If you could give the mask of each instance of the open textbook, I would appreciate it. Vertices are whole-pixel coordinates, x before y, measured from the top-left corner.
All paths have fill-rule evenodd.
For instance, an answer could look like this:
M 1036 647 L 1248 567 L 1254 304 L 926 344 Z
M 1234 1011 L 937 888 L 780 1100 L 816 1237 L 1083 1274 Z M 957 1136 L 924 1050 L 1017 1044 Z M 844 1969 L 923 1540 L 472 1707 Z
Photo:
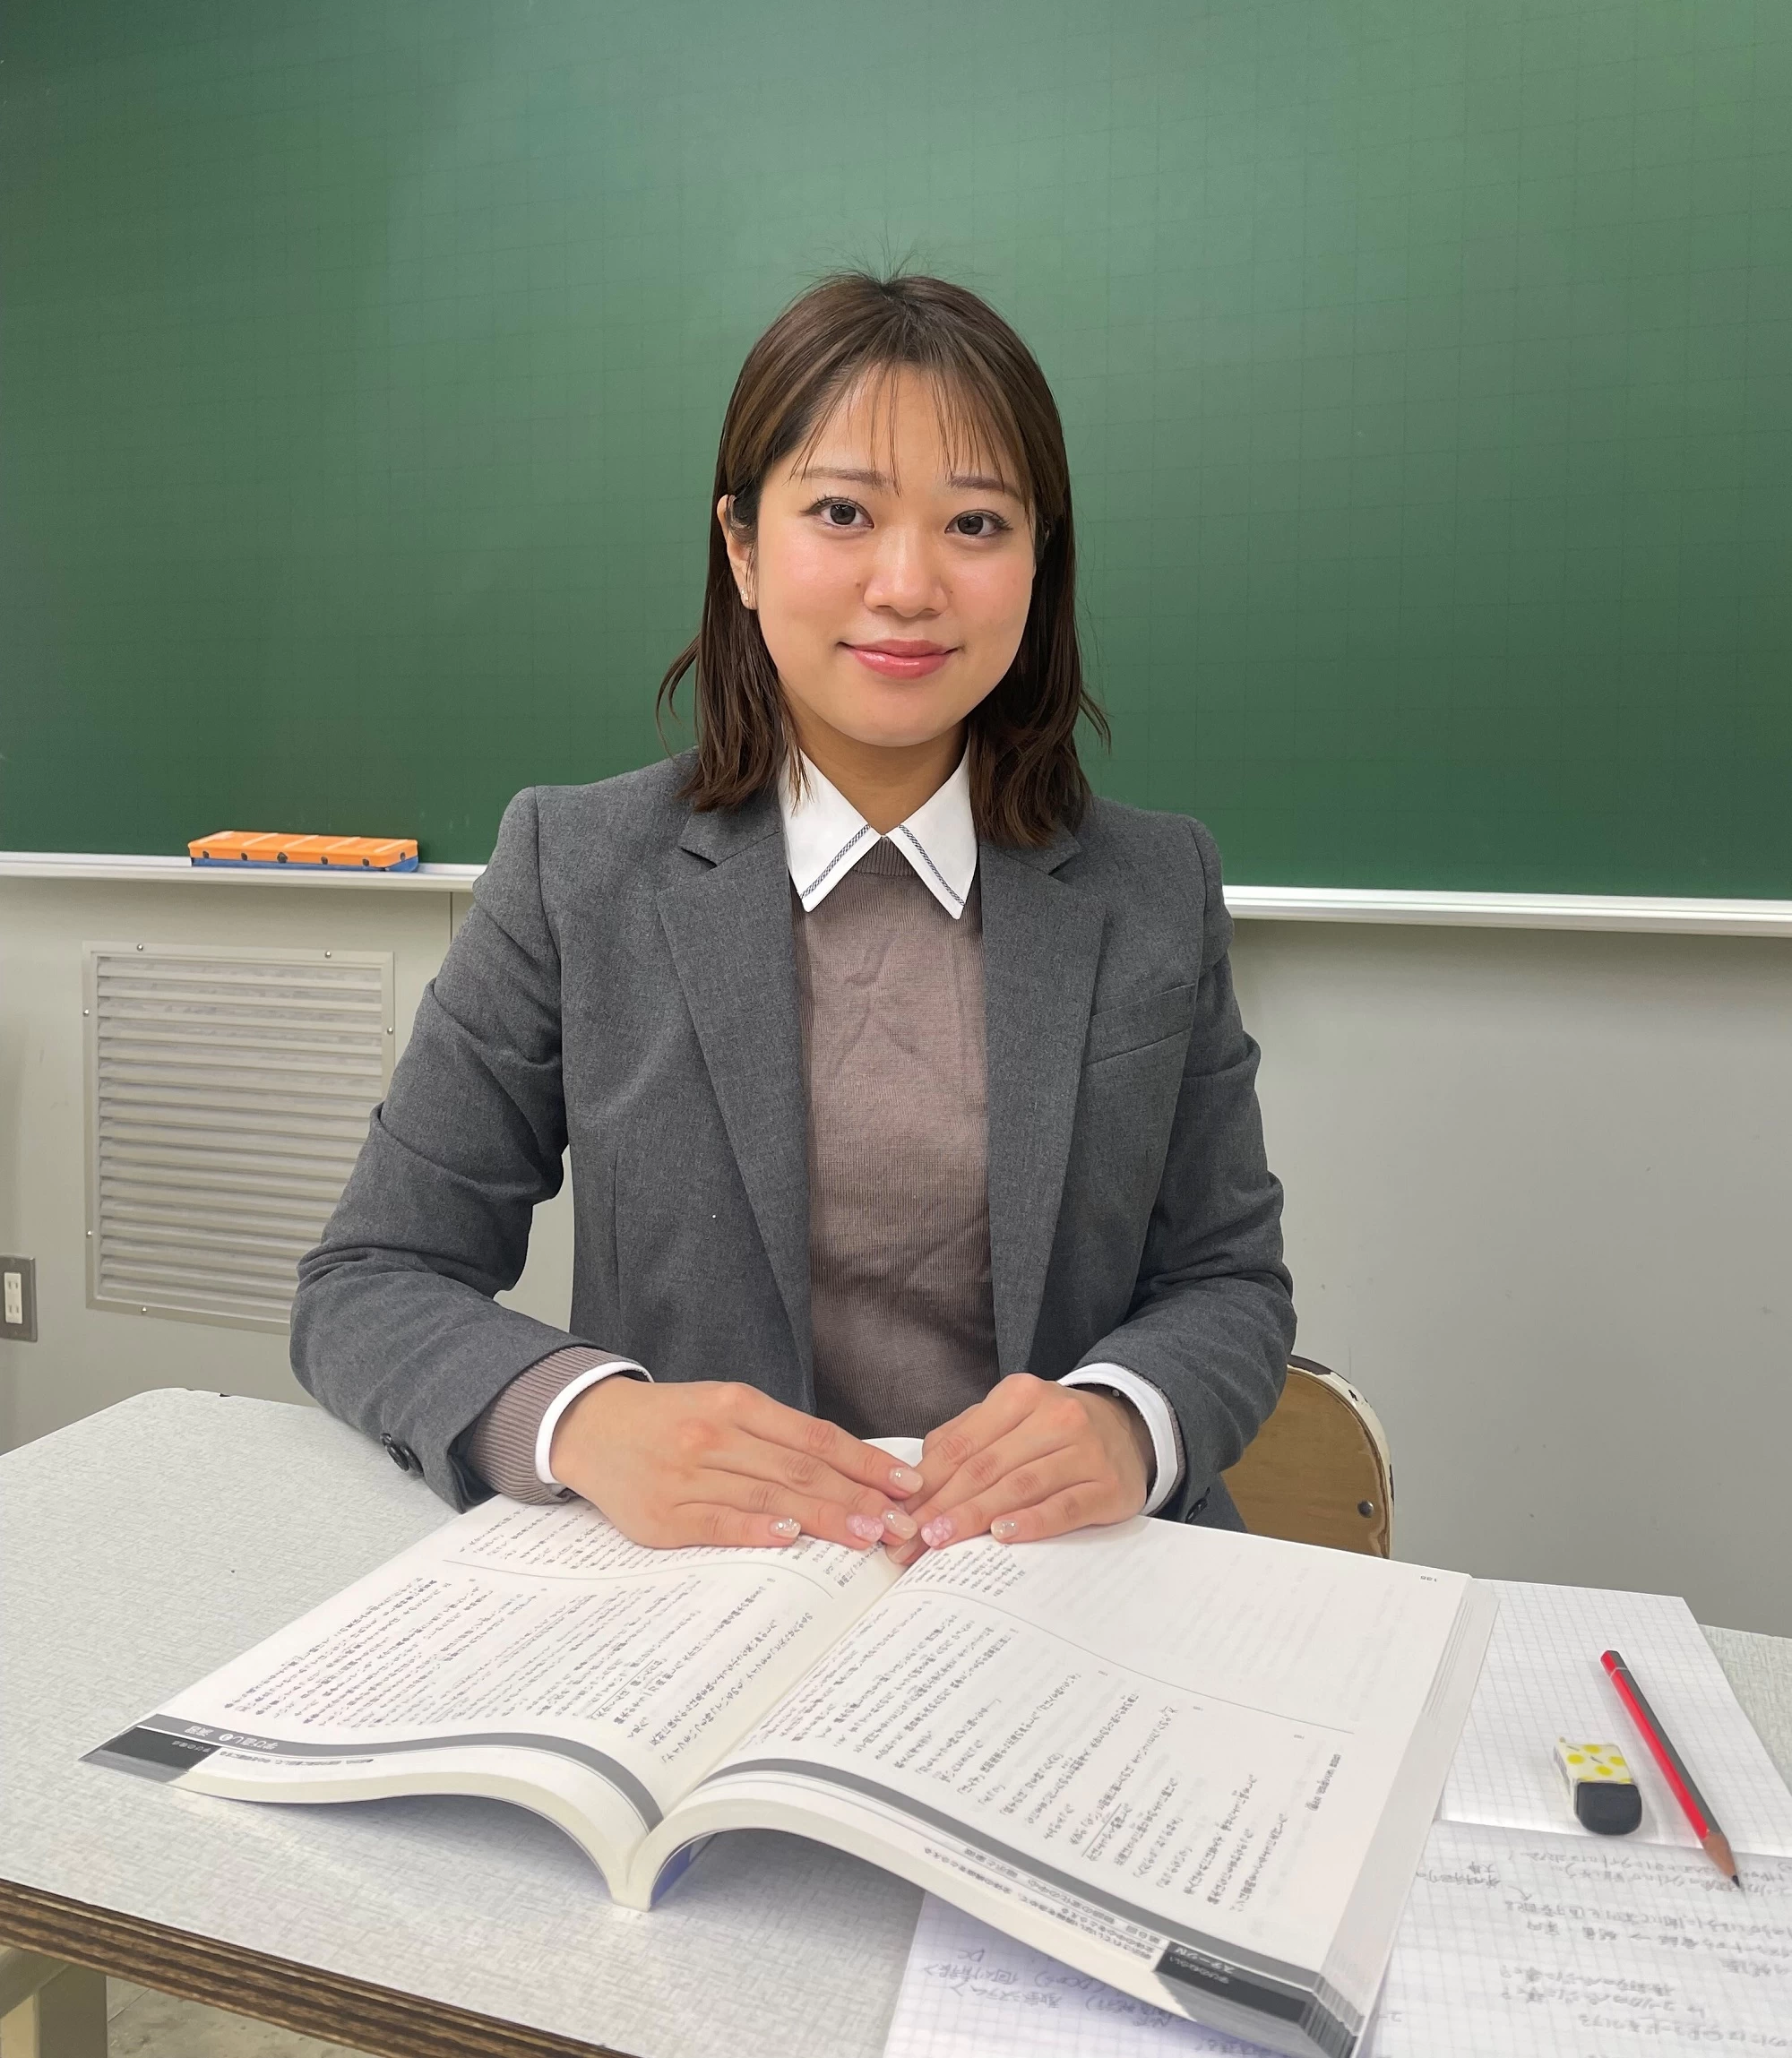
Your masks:
M 620 1904 L 647 1908 L 711 1834 L 737 1827 L 788 1830 L 864 1856 L 1124 1993 L 1285 2053 L 1345 2058 L 1357 2049 L 1464 1718 L 1493 1622 L 1494 1602 L 1463 1575 L 1147 1519 L 1019 1547 L 978 1539 L 927 1554 L 910 1569 L 808 1537 L 784 1550 L 643 1549 L 580 1501 L 538 1508 L 495 1499 L 464 1514 L 88 1755 L 202 1794 L 268 1802 L 337 1802 L 412 1793 L 469 1793 L 521 1803 L 556 1821 L 590 1854 Z

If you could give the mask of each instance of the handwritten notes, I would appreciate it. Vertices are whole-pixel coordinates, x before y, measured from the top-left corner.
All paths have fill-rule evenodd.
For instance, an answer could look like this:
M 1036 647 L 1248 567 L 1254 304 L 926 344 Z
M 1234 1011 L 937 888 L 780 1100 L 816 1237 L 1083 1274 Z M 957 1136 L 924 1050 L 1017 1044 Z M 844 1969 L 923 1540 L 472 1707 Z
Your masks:
M 1409 1899 L 1370 2043 L 1377 2058 L 1585 2058 L 1644 2051 L 1661 2058 L 1712 2051 L 1792 2054 L 1792 1860 L 1744 1857 L 1745 1891 L 1730 1886 L 1702 1855 L 1658 1847 L 1443 1823 L 1434 1826 Z
M 1626 2053 L 1682 2058 L 1719 2051 L 1759 2058 L 1792 2054 L 1792 1859 L 1745 1857 L 1740 1893 L 1699 1852 L 1443 1822 L 1434 1825 L 1406 1912 L 1364 2058 L 1614 2058 Z M 1196 2053 L 1255 2058 L 1255 2047 L 1150 2009 L 999 1934 L 931 1897 L 925 1903 L 885 2058 L 1186 2058 Z
M 1192 2054 L 1225 2054 L 1233 2058 L 1270 2058 L 1258 2047 L 1193 2025 L 1130 1997 L 1038 1952 L 928 1895 L 922 1908 L 884 2058 L 1007 2058 L 1008 2053 L 1042 2058 L 1192 2058 Z

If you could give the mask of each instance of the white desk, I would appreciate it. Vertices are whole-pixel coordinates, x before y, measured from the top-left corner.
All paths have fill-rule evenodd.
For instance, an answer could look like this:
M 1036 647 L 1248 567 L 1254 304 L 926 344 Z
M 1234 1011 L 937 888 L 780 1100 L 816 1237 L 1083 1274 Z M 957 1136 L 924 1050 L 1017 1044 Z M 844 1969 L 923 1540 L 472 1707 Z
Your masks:
M 179 1793 L 79 1763 L 80 1754 L 446 1519 L 444 1507 L 368 1442 L 313 1409 L 183 1391 L 142 1396 L 0 1459 L 0 1608 L 7 1675 L 0 1706 L 0 1941 L 398 2058 L 593 2052 L 660 2058 L 879 2058 L 920 1899 L 917 1890 L 865 1864 L 795 1838 L 745 1832 L 719 1840 L 662 1907 L 645 1916 L 611 1907 L 596 1872 L 557 1830 L 511 1806 L 468 1801 L 398 1801 L 336 1808 L 258 1808 Z M 1792 1641 L 1713 1631 L 1713 1645 L 1782 1768 L 1792 1767 Z

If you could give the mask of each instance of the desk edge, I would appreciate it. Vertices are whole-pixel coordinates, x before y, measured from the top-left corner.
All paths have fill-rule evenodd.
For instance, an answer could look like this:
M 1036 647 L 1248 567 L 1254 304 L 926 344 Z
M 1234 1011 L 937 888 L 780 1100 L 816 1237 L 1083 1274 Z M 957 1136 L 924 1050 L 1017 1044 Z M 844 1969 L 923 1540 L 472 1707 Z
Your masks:
M 160 1991 L 388 2058 L 637 2058 L 609 2046 L 592 2045 L 82 1902 L 10 1881 L 0 1881 L 0 1941 Z

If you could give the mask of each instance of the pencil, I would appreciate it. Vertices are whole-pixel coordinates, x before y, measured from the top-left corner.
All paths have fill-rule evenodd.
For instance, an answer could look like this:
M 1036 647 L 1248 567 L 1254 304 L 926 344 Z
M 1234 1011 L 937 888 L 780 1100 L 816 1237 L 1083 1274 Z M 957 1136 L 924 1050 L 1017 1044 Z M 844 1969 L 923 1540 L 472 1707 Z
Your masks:
M 1731 1846 L 1623 1658 L 1616 1650 L 1607 1649 L 1600 1660 L 1702 1847 L 1720 1872 L 1740 1890 L 1742 1885 Z

